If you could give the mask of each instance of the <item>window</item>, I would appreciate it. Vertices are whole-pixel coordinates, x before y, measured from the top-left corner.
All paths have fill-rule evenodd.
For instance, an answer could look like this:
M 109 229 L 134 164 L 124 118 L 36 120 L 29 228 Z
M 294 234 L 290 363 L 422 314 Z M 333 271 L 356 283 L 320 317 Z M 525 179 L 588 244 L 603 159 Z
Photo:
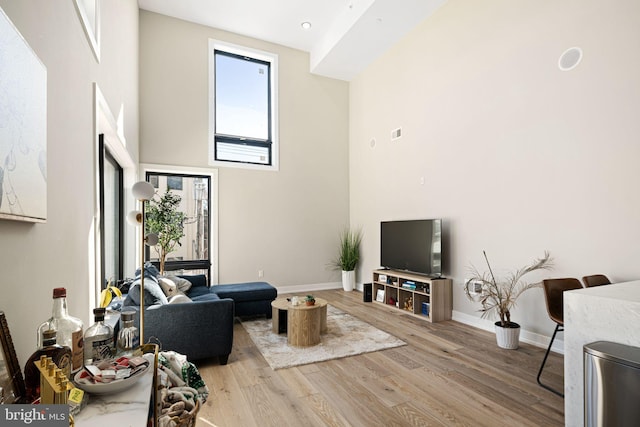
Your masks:
M 170 271 L 174 274 L 206 274 L 212 284 L 217 283 L 216 263 L 214 262 L 215 244 L 212 234 L 212 224 L 216 225 L 215 212 L 215 171 L 204 171 L 194 168 L 188 168 L 183 170 L 154 165 L 143 165 L 145 181 L 156 184 L 156 201 L 168 190 L 180 197 L 179 210 L 185 214 L 186 218 L 184 222 L 184 235 L 174 252 L 169 253 L 165 261 L 165 270 Z M 159 265 L 159 254 L 157 249 L 146 247 L 145 259 Z
M 104 140 L 102 133 L 99 137 L 99 161 L 100 191 L 99 198 L 101 223 L 100 221 L 101 249 L 101 283 L 103 288 L 110 281 L 114 282 L 123 279 L 123 201 L 122 197 L 123 191 L 123 169 L 105 147 Z
M 211 40 L 209 45 L 210 53 L 210 128 L 209 165 L 245 167 L 278 170 L 277 111 L 277 55 L 267 53 L 231 45 Z

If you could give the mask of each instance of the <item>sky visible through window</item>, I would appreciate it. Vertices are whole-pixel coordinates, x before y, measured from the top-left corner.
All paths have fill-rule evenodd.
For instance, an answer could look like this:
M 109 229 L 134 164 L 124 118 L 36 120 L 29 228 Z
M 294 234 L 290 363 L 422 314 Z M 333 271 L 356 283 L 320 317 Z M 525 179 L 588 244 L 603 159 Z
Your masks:
M 269 93 L 269 80 L 268 69 L 266 65 L 220 54 L 216 54 L 215 94 L 216 104 L 216 133 L 264 140 L 269 140 Z

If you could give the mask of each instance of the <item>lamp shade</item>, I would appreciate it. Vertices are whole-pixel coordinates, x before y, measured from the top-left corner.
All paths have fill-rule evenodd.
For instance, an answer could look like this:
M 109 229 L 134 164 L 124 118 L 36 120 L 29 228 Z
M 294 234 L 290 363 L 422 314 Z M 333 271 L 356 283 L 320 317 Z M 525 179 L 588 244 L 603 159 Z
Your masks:
M 158 235 L 154 233 L 150 233 L 145 236 L 145 241 L 146 245 L 151 246 L 155 246 L 158 242 Z
M 138 200 L 150 200 L 153 196 L 155 191 L 152 185 L 145 181 L 140 181 L 133 185 L 132 189 L 132 193 L 134 197 Z
M 132 210 L 134 211 L 130 211 L 127 215 L 126 220 L 129 224 L 134 226 L 138 226 L 142 224 L 142 214 L 141 212 L 137 210 Z

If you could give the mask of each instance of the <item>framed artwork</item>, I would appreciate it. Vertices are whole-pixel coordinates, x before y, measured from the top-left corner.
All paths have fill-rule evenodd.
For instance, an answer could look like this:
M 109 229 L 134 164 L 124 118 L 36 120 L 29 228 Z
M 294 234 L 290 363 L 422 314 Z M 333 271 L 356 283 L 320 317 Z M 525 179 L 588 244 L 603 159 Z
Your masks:
M 47 213 L 47 71 L 45 67 L 2 9 L 0 9 L 0 77 L 0 145 L 0 219 L 9 219 L 33 222 L 45 222 Z
M 0 404 L 22 403 L 22 401 L 25 396 L 25 385 L 13 344 L 4 312 L 0 311 Z
M 378 289 L 377 292 L 376 297 L 376 301 L 379 302 L 384 302 L 384 293 L 385 295 L 384 289 Z
M 75 0 L 76 8 L 82 22 L 84 30 L 97 62 L 100 62 L 100 0 Z

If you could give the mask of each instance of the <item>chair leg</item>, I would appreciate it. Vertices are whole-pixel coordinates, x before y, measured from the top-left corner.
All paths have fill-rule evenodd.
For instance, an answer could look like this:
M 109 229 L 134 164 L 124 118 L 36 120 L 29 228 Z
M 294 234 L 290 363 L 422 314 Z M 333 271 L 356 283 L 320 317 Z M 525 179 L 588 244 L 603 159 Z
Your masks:
M 537 377 L 537 381 L 539 385 L 548 390 L 559 396 L 564 398 L 564 394 L 554 389 L 549 386 L 542 383 L 540 379 L 543 369 L 548 357 L 557 333 L 564 330 L 562 325 L 557 324 L 546 352 L 538 373 Z

